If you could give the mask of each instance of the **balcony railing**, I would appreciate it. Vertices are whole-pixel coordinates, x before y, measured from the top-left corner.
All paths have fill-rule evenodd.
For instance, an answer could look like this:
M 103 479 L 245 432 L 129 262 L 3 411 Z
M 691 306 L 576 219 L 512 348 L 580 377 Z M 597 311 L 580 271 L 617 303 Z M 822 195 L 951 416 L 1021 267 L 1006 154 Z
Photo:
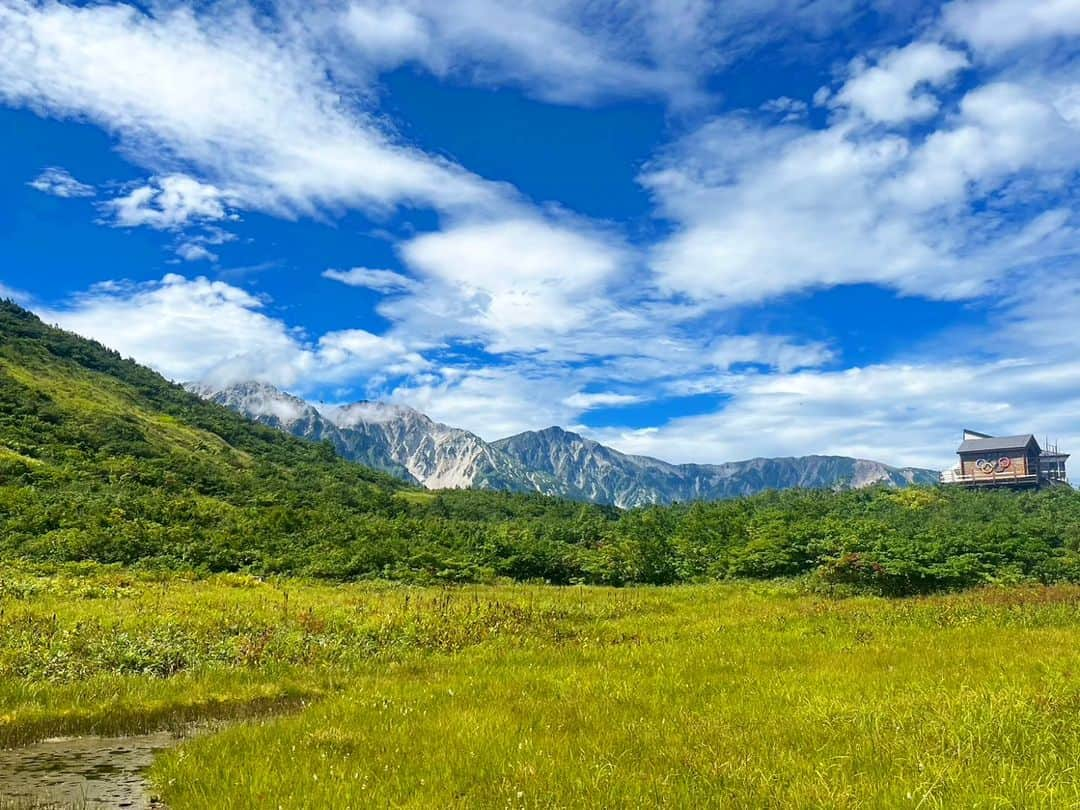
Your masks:
M 940 477 L 941 483 L 948 484 L 972 484 L 993 486 L 994 485 L 1018 485 L 1035 484 L 1039 482 L 1040 478 L 1039 474 L 1020 474 L 1016 472 L 999 472 L 986 475 L 964 475 L 957 470 L 943 472 Z

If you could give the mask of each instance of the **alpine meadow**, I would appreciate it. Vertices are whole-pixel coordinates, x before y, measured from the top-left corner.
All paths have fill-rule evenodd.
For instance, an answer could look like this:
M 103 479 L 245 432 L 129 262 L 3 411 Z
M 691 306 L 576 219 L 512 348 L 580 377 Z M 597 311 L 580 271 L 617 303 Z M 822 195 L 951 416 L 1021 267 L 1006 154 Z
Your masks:
M 757 810 L 1080 810 L 1080 397 L 1080 0 L 0 0 L 0 810 Z
M 207 726 L 153 762 L 146 788 L 172 808 L 434 806 L 1067 806 L 1080 800 L 1075 719 L 1080 688 L 1080 494 L 1059 488 L 1024 493 L 927 487 L 773 492 L 744 499 L 623 511 L 542 496 L 469 490 L 426 492 L 337 458 L 331 448 L 250 423 L 90 341 L 59 331 L 10 303 L 0 318 L 2 577 L 0 581 L 0 746 L 17 749 L 38 739 L 87 734 L 115 736 Z

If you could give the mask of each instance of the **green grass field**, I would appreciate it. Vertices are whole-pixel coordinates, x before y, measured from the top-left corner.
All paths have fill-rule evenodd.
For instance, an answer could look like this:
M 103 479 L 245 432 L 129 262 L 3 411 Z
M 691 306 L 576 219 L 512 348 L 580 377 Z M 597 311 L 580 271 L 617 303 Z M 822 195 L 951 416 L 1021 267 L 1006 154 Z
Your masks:
M 1080 587 L 992 589 L 920 599 L 832 598 L 806 593 L 798 584 L 742 584 L 629 589 L 505 586 L 428 589 L 376 584 L 331 585 L 225 576 L 193 581 L 98 567 L 52 571 L 8 567 L 0 570 L 0 747 L 58 734 L 139 732 L 209 718 L 237 720 L 159 757 L 149 776 L 171 810 L 190 808 L 463 807 L 1070 807 L 1080 803 Z

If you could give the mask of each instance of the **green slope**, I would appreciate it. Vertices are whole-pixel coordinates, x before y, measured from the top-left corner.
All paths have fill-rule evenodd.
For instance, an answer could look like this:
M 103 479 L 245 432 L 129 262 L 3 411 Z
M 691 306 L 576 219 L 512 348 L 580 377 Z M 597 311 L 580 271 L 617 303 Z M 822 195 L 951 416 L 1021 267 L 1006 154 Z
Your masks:
M 254 545 L 267 552 L 265 540 L 289 533 L 300 543 L 311 544 L 315 528 L 326 542 L 326 522 L 349 516 L 393 516 L 402 510 L 394 494 L 403 487 L 396 479 L 341 460 L 326 446 L 303 442 L 249 422 L 223 408 L 202 401 L 149 370 L 97 344 L 50 327 L 12 303 L 0 301 L 0 509 L 3 520 L 0 550 L 53 559 L 96 559 L 126 563 L 152 558 L 217 568 L 244 565 Z
M 311 443 L 249 421 L 227 409 L 203 400 L 99 344 L 49 326 L 13 303 L 0 301 L 0 557 L 52 562 L 91 561 L 198 570 L 248 570 L 338 577 L 375 576 L 433 579 L 474 579 L 498 573 L 566 580 L 572 575 L 561 557 L 573 556 L 571 546 L 592 524 L 611 521 L 615 512 L 542 497 L 474 492 L 428 493 L 412 488 L 393 477 L 338 458 L 329 444 Z M 536 561 L 523 563 L 514 542 L 527 542 Z

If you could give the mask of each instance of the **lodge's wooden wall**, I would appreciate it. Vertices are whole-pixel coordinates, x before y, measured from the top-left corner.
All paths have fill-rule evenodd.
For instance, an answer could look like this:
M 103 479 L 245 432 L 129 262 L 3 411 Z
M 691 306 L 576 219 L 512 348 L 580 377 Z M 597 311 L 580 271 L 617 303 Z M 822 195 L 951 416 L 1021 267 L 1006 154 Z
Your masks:
M 990 480 L 1008 477 L 1034 475 L 1038 473 L 1038 457 L 1034 453 L 1023 450 L 1013 450 L 994 454 L 984 453 L 963 454 L 961 457 L 962 475 Z M 996 464 L 1000 459 L 1005 457 L 1009 458 L 1011 463 L 1007 470 L 1000 470 L 996 473 L 984 473 L 978 469 L 977 464 L 978 459 L 985 459 Z

